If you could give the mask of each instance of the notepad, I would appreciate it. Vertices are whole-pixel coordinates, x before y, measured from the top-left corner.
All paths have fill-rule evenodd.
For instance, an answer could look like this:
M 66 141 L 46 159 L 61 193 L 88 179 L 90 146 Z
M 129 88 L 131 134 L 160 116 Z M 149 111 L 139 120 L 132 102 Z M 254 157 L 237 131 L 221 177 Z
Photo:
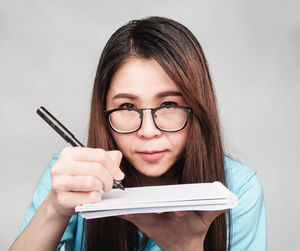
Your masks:
M 98 218 L 128 214 L 143 213 L 171 212 L 174 211 L 204 211 L 223 210 L 235 207 L 237 205 L 238 201 L 237 197 L 220 182 L 214 182 L 212 183 L 201 183 L 155 186 L 142 187 L 126 188 L 124 191 L 119 189 L 114 189 L 106 193 L 102 193 L 102 200 L 98 203 L 88 204 L 84 204 L 75 208 L 75 212 L 80 212 L 82 217 L 88 219 Z

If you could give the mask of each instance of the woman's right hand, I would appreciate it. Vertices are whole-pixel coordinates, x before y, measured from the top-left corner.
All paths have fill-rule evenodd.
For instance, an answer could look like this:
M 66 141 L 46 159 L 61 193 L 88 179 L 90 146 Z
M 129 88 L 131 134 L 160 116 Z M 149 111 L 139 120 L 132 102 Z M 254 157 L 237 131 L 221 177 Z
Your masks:
M 60 216 L 67 216 L 69 217 L 75 214 L 75 207 L 81 204 L 99 202 L 101 199 L 101 190 L 107 192 L 113 188 L 113 179 L 120 180 L 124 179 L 124 174 L 119 168 L 122 157 L 122 153 L 119 151 L 106 151 L 102 149 L 74 147 L 67 147 L 62 150 L 58 159 L 50 171 L 51 174 L 52 188 L 48 196 L 47 201 Z

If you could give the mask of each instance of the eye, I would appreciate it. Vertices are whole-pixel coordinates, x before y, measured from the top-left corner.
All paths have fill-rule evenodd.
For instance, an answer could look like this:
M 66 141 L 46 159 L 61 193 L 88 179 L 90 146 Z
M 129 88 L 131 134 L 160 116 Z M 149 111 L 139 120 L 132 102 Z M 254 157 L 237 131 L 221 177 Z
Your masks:
M 123 103 L 125 104 L 121 104 L 120 107 L 121 108 L 131 109 L 136 108 L 133 104 L 129 103 Z
M 164 102 L 160 105 L 163 106 L 175 106 L 179 105 L 175 102 L 171 101 L 168 101 Z

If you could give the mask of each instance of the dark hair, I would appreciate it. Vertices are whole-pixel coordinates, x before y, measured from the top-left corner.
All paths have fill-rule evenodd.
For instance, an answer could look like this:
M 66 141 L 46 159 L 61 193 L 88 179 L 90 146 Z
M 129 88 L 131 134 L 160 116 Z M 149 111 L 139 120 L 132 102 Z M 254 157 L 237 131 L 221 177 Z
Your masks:
M 205 57 L 198 41 L 188 29 L 179 23 L 169 19 L 160 17 L 151 17 L 144 19 L 131 21 L 117 30 L 108 41 L 102 53 L 96 75 L 92 97 L 88 141 L 88 146 L 102 148 L 106 150 L 117 149 L 106 120 L 103 114 L 106 103 L 106 97 L 112 77 L 119 68 L 131 58 L 150 59 L 155 59 L 166 73 L 176 84 L 187 104 L 193 111 L 189 121 L 190 126 L 187 144 L 181 159 L 172 167 L 175 171 L 179 183 L 190 183 L 219 181 L 226 185 L 224 165 L 224 155 L 215 96 Z M 96 219 L 87 221 L 86 234 L 86 250 L 138 250 L 139 246 L 139 234 L 137 228 L 131 223 L 115 217 Z M 205 239 L 204 250 L 226 250 L 230 245 L 230 240 L 227 244 L 227 225 L 230 221 L 230 215 L 222 214 L 215 219 L 209 229 Z M 135 169 L 130 168 L 130 164 L 124 157 L 120 166 L 126 175 L 124 182 L 127 187 L 140 185 Z M 148 239 L 145 235 L 144 241 Z

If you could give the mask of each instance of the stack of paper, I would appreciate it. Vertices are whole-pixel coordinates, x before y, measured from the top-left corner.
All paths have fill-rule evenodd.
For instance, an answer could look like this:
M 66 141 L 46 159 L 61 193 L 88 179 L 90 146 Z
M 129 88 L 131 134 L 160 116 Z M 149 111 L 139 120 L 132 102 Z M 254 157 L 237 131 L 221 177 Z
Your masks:
M 198 210 L 202 211 L 215 210 L 222 210 L 235 207 L 238 201 L 236 196 L 232 193 L 220 182 L 215 182 L 211 183 L 200 183 L 157 186 L 126 188 L 124 191 L 119 189 L 114 189 L 102 195 L 102 199 L 99 203 L 87 204 L 75 207 L 75 212 L 80 212 L 83 218 L 89 219 L 128 214 L 140 213 L 170 212 L 175 211 Z

